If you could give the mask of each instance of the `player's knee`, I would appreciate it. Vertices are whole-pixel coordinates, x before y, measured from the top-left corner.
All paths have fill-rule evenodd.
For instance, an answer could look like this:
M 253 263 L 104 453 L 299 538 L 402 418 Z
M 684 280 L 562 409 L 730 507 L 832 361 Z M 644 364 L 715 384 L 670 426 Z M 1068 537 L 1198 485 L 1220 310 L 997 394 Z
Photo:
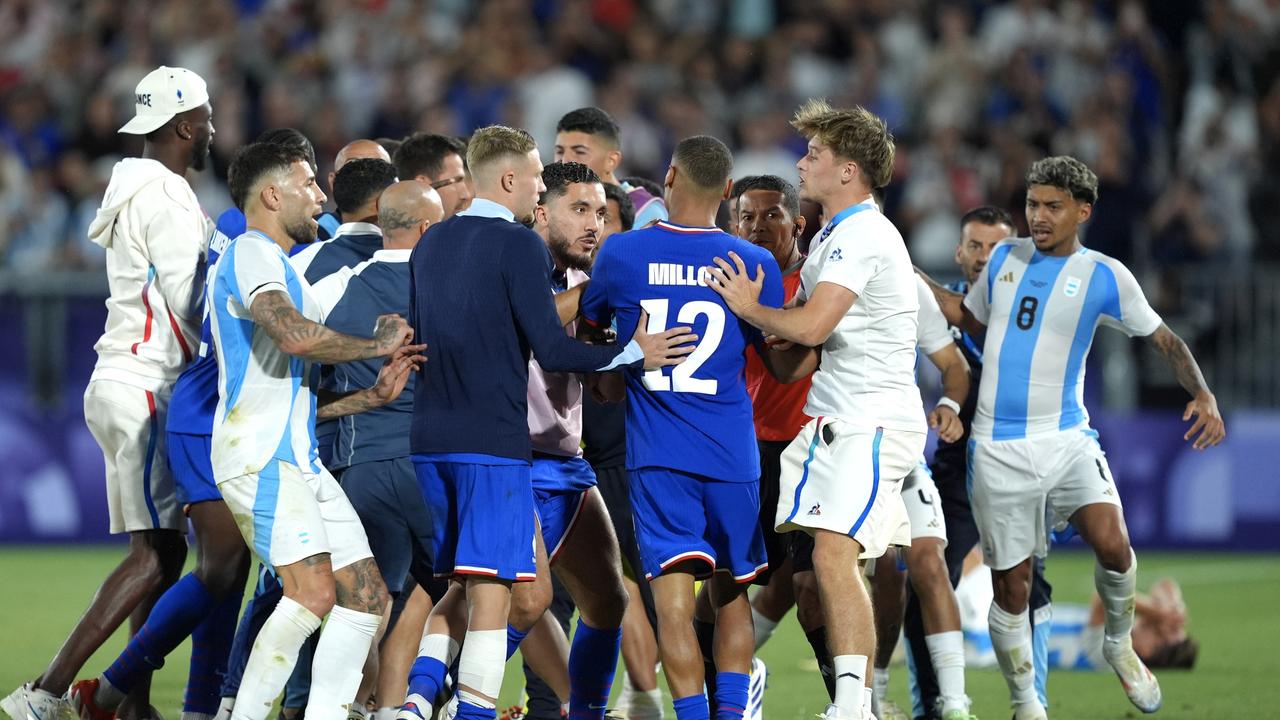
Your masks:
M 150 587 L 154 588 L 173 583 L 180 573 L 186 557 L 186 541 L 177 531 L 161 530 L 150 530 L 133 533 L 125 562 L 133 568 L 136 575 L 144 580 Z
M 912 549 L 909 555 L 909 576 L 912 586 L 918 595 L 924 596 L 942 592 L 950 589 L 950 579 L 946 566 L 941 545 L 937 543 L 931 543 L 922 547 Z
M 621 627 L 628 603 L 629 597 L 621 581 L 601 592 L 596 600 L 592 602 L 588 616 L 593 626 L 599 628 L 610 628 Z
M 792 582 L 795 594 L 797 619 L 806 632 L 811 631 L 825 624 L 815 574 L 811 571 L 794 573 Z
M 1012 613 L 1019 613 L 1027 609 L 1029 600 L 1029 574 L 1025 578 L 1020 574 L 1010 574 L 1003 577 L 997 577 L 993 584 L 994 600 L 1004 611 Z
M 221 599 L 244 587 L 250 558 L 247 547 L 241 542 L 234 542 L 234 539 L 225 538 L 220 541 L 202 542 L 199 549 L 199 559 L 194 572 L 214 597 Z
M 514 627 L 526 631 L 534 626 L 548 608 L 552 600 L 552 591 L 549 583 L 536 582 L 524 584 L 512 593 L 509 621 Z
M 321 582 L 313 582 L 302 585 L 290 592 L 286 590 L 285 595 L 305 608 L 317 617 L 322 618 L 327 616 L 336 603 L 336 588 L 331 578 L 327 585 Z
M 1105 542 L 1099 543 L 1094 548 L 1097 559 L 1100 565 L 1109 571 L 1121 573 L 1127 571 L 1131 565 L 1133 557 L 1128 538 L 1122 534 L 1118 534 L 1114 537 L 1108 538 Z

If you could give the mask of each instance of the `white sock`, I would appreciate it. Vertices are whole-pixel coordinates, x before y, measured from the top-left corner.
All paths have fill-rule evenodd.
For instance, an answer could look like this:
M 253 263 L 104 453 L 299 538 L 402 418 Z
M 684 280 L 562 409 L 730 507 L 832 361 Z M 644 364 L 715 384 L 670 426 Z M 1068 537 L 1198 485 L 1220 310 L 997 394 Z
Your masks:
M 751 613 L 754 627 L 755 649 L 758 650 L 771 638 L 778 624 L 778 622 L 769 619 L 761 614 L 752 606 Z
M 662 694 L 660 688 L 645 691 L 630 689 L 630 705 L 626 717 L 630 720 L 662 720 L 664 715 Z
M 873 676 L 872 690 L 873 692 L 873 711 L 877 713 L 886 696 L 890 677 L 890 672 L 889 668 L 883 668 L 875 667 L 872 672 Z
M 117 709 L 127 696 L 127 694 L 117 688 L 103 675 L 99 679 L 99 685 L 94 694 L 93 702 L 101 708 L 113 710 Z
M 863 687 L 863 699 L 861 709 L 863 718 L 876 718 L 875 706 L 876 701 L 872 687 Z
M 862 655 L 840 655 L 833 658 L 834 671 L 836 675 L 836 688 L 834 704 L 838 707 L 841 717 L 848 718 L 859 718 L 864 717 L 862 709 L 868 658 Z
M 958 630 L 927 635 L 925 639 L 939 687 L 939 695 L 943 703 L 943 713 L 955 709 L 967 709 L 964 672 L 965 668 L 963 632 Z
M 374 720 L 395 720 L 399 710 L 398 707 L 385 707 L 379 707 L 374 713 Z
M 233 697 L 223 697 L 220 702 L 218 709 L 214 717 L 215 720 L 229 720 L 234 706 L 235 698 Z
M 1027 609 L 1016 615 L 1006 612 L 993 601 L 989 611 L 989 628 L 994 649 L 1003 675 L 1009 688 L 1013 705 L 1020 705 L 1038 701 L 1035 686 L 1035 674 L 1032 650 L 1031 628 Z
M 505 629 L 480 631 L 468 630 L 465 636 L 458 669 L 459 700 L 484 708 L 494 709 L 501 688 L 505 667 L 507 633 Z
M 232 720 L 266 720 L 276 699 L 282 691 L 296 663 L 300 647 L 321 625 L 321 619 L 289 597 L 282 597 L 262 627 L 253 645 L 231 713 Z
M 374 637 L 382 621 L 382 614 L 371 614 L 335 605 L 318 641 L 312 668 L 312 684 L 307 706 L 307 715 L 314 720 L 345 720 L 353 706 L 363 674 L 363 666 Z
M 460 644 L 447 634 L 427 634 L 421 639 L 418 657 L 432 657 L 442 662 L 447 667 L 451 667 L 460 653 Z
M 1134 621 L 1137 565 L 1136 558 L 1130 549 L 1131 563 L 1127 571 L 1119 573 L 1105 569 L 1100 564 L 1096 564 L 1094 573 L 1095 585 L 1105 612 L 1105 638 L 1113 642 L 1129 639 Z

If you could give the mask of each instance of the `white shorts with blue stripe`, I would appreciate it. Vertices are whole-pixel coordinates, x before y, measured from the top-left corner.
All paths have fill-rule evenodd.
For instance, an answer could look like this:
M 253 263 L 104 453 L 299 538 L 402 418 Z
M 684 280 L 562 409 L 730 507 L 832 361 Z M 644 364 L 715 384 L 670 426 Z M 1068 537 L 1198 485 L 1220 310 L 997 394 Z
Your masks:
M 970 497 L 985 564 L 996 570 L 1006 570 L 1035 555 L 1044 558 L 1049 550 L 1049 530 L 1063 530 L 1076 510 L 1086 505 L 1100 503 L 1121 506 L 1120 497 L 1095 431 L 1084 425 L 1078 428 L 1029 438 L 996 441 L 971 439 L 968 452 Z
M 781 456 L 780 498 L 776 517 L 777 532 L 826 530 L 851 536 L 862 548 L 861 558 L 877 558 L 891 545 L 910 546 L 911 532 L 907 512 L 901 496 L 903 481 L 916 466 L 924 448 L 926 434 L 880 428 L 868 431 L 833 418 L 819 417 L 809 421 Z
M 186 531 L 186 521 L 176 495 L 176 490 L 167 457 L 165 424 L 171 384 L 153 392 L 131 384 L 109 379 L 92 379 L 84 395 L 85 421 L 104 454 L 107 500 L 111 534 L 161 529 Z
M 333 570 L 337 570 L 372 556 L 365 531 L 357 514 L 341 487 L 328 471 L 322 468 L 319 473 L 303 473 L 296 465 L 272 458 L 261 471 L 218 482 L 218 487 L 248 545 L 266 565 L 279 568 L 322 553 L 329 553 Z

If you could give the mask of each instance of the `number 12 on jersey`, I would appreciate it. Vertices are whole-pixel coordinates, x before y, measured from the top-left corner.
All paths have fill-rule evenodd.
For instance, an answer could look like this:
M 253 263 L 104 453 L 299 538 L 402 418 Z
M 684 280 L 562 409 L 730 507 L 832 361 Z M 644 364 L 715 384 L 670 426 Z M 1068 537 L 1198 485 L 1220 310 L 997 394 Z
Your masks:
M 699 300 L 688 302 L 680 306 L 675 319 L 677 323 L 692 326 L 699 315 L 707 317 L 707 325 L 693 352 L 687 356 L 684 363 L 673 366 L 669 377 L 660 369 L 644 371 L 643 381 L 646 388 L 654 392 L 669 391 L 716 395 L 718 388 L 717 379 L 694 378 L 694 374 L 716 350 L 722 338 L 725 324 L 725 312 L 723 307 L 714 302 Z M 648 313 L 647 333 L 654 334 L 667 330 L 670 299 L 646 299 L 640 302 L 642 309 Z

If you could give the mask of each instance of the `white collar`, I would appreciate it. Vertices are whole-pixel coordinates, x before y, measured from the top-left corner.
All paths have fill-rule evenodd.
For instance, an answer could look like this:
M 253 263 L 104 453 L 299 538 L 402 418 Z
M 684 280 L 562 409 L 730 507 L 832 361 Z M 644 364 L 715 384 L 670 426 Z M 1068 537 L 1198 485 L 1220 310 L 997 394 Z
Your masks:
M 468 208 L 458 213 L 459 216 L 472 216 L 505 219 L 510 222 L 515 222 L 514 213 L 508 208 L 489 199 L 477 197 L 472 199 Z
M 371 259 L 378 262 L 397 263 L 404 263 L 409 262 L 412 249 L 382 249 L 375 252 Z
M 381 228 L 375 224 L 363 222 L 351 222 L 341 224 L 334 233 L 333 238 L 345 235 L 352 235 L 356 234 L 367 235 L 375 235 L 382 236 Z

